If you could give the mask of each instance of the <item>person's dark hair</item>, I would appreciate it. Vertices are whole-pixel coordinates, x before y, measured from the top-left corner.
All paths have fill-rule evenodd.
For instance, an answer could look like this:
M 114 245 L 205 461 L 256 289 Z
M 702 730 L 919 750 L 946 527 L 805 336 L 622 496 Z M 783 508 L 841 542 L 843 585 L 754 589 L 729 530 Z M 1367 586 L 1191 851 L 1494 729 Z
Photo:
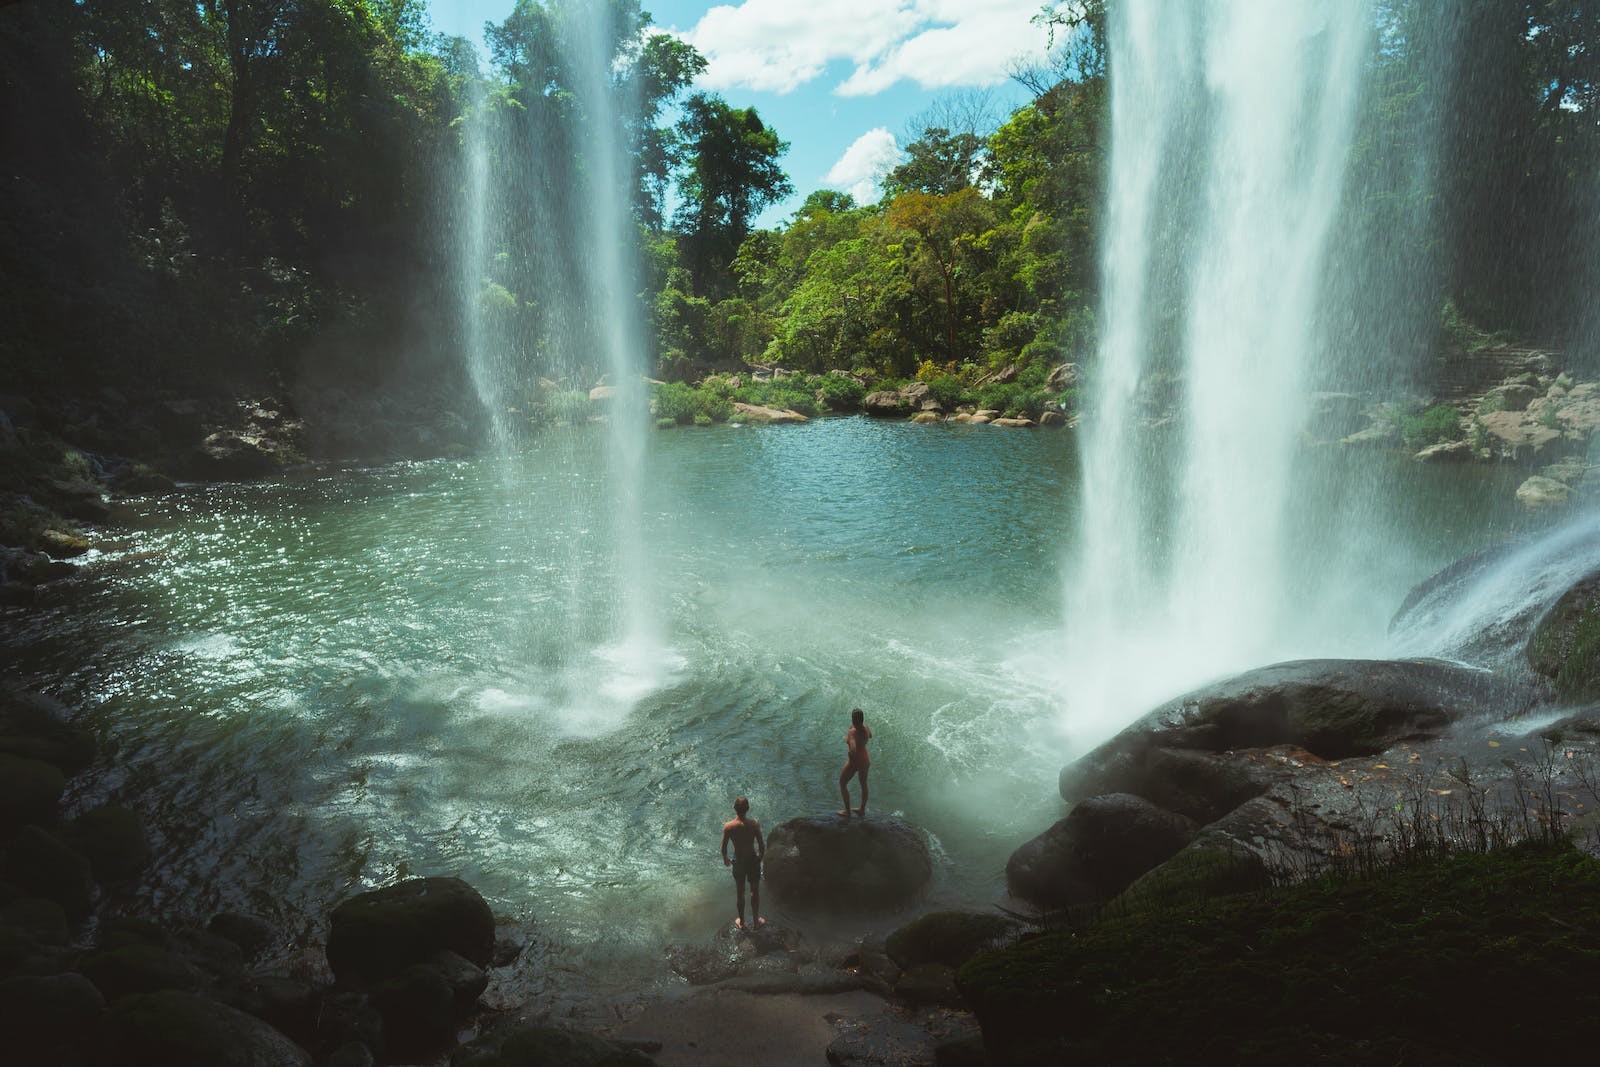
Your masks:
M 749 807 L 749 800 L 743 795 L 737 797 L 734 803 L 734 809 L 737 814 L 742 815 L 748 811 Z
M 852 710 L 851 714 L 852 724 L 857 727 L 864 726 L 864 713 L 861 709 L 857 708 Z

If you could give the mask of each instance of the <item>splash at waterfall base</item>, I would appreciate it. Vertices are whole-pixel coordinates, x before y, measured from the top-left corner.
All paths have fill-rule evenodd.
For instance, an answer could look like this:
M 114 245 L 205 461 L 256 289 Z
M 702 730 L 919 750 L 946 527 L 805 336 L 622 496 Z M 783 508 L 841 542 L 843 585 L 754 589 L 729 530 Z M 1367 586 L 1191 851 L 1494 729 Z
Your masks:
M 1501 546 L 1460 561 L 1417 587 L 1393 620 L 1396 645 L 1427 646 L 1452 658 L 1299 661 L 1253 669 L 1169 701 L 1063 770 L 1059 787 L 1070 812 L 1014 854 L 1006 872 L 1013 892 L 1051 909 L 1061 930 L 975 960 L 960 971 L 961 992 L 980 1017 L 992 1062 L 1421 1062 L 1488 1063 L 1555 1058 L 1600 1038 L 1592 960 L 1600 945 L 1600 646 L 1600 525 L 1591 514 L 1528 543 Z M 1554 989 L 1562 990 L 1560 1011 L 1547 1011 Z

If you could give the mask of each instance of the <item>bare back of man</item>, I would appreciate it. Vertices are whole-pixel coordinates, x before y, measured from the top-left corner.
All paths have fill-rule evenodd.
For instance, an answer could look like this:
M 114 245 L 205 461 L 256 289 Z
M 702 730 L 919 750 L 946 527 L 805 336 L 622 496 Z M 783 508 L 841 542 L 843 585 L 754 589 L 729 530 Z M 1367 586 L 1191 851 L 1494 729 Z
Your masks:
M 745 929 L 745 887 L 748 882 L 752 916 L 756 926 L 764 925 L 766 920 L 760 916 L 760 895 L 761 863 L 764 856 L 764 842 L 759 821 L 748 817 L 748 800 L 741 796 L 735 802 L 736 818 L 723 825 L 721 851 L 725 866 L 730 866 L 735 880 L 737 913 L 736 926 Z M 727 852 L 731 843 L 734 854 L 731 860 Z

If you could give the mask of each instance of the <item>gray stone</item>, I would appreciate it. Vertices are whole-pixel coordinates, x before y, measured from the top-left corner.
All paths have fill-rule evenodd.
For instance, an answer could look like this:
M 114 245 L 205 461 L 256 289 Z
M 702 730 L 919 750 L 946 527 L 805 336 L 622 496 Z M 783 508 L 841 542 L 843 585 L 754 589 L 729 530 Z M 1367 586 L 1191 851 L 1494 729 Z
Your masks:
M 892 909 L 912 902 L 932 875 L 932 858 L 922 832 L 899 818 L 871 815 L 865 817 L 825 815 L 799 818 L 783 823 L 768 833 L 765 872 L 771 891 L 786 904 L 799 908 L 865 911 Z

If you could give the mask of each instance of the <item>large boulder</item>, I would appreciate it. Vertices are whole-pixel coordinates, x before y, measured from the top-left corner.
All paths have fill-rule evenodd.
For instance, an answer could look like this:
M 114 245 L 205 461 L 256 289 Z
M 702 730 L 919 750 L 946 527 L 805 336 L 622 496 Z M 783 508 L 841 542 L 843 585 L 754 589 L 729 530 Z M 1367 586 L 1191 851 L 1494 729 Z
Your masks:
M 981 951 L 995 947 L 1016 935 L 1020 923 L 1006 915 L 994 912 L 940 911 L 921 916 L 890 934 L 885 943 L 885 952 L 898 968 L 908 969 L 924 964 L 940 964 L 950 967 L 958 967 Z
M 215 479 L 249 479 L 263 477 L 277 472 L 284 464 L 276 441 L 265 434 L 233 430 L 219 430 L 207 436 L 191 458 L 191 466 L 198 476 Z
M 795 411 L 739 402 L 735 402 L 733 420 L 767 425 L 774 424 L 796 424 L 808 421 L 807 417 Z
M 1527 509 L 1536 511 L 1562 508 L 1568 503 L 1572 493 L 1571 488 L 1560 481 L 1540 475 L 1528 477 L 1517 489 L 1515 495 L 1517 502 Z
M 163 1067 L 311 1067 L 311 1056 L 287 1037 L 252 1015 L 192 993 L 169 990 L 127 997 L 112 1008 L 98 1029 L 94 1067 L 143 1067 L 159 1063 Z
M 1132 726 L 1062 771 L 1059 790 L 1072 802 L 1103 793 L 1129 792 L 1206 823 L 1238 802 L 1211 795 L 1211 789 L 1246 790 L 1248 783 L 1223 775 L 1215 782 L 1198 773 L 1188 783 L 1174 783 L 1165 772 L 1169 753 L 1218 753 L 1283 745 L 1299 746 L 1322 760 L 1375 754 L 1403 740 L 1437 737 L 1458 719 L 1501 720 L 1521 708 L 1527 694 L 1513 683 L 1490 673 L 1438 660 L 1294 660 L 1256 669 L 1185 694 L 1156 708 Z M 1189 793 L 1197 783 L 1205 792 Z
M 1147 872 L 1177 854 L 1194 836 L 1197 828 L 1191 819 L 1161 808 L 1138 796 L 1121 793 L 1092 797 L 1075 804 L 1067 816 L 1014 852 L 1006 866 L 1007 887 L 1015 895 L 1047 907 L 1070 907 L 1107 901 Z
M 334 910 L 326 951 L 330 966 L 340 983 L 362 987 L 393 977 L 412 965 L 429 963 L 441 950 L 448 950 L 483 968 L 491 961 L 494 938 L 494 917 L 487 903 L 468 883 L 454 877 L 419 878 L 351 897 Z
M 1533 670 L 1553 681 L 1559 698 L 1569 702 L 1600 700 L 1600 573 L 1595 571 L 1566 591 L 1538 623 L 1527 645 L 1527 655 Z
M 5 1051 L 8 1056 L 17 1056 L 16 1063 L 80 1063 L 75 1051 L 106 1009 L 105 999 L 90 981 L 79 973 L 45 976 L 19 976 L 0 980 L 0 1033 L 5 1034 Z
M 883 417 L 894 417 L 906 415 L 912 408 L 911 401 L 896 390 L 881 390 L 868 394 L 862 402 L 863 410 L 869 415 Z
M 932 875 L 932 857 L 922 832 L 903 820 L 884 816 L 848 817 L 830 815 L 795 818 L 778 826 L 768 834 L 765 867 L 767 879 L 773 893 L 790 906 L 850 911 L 894 909 L 912 902 Z

